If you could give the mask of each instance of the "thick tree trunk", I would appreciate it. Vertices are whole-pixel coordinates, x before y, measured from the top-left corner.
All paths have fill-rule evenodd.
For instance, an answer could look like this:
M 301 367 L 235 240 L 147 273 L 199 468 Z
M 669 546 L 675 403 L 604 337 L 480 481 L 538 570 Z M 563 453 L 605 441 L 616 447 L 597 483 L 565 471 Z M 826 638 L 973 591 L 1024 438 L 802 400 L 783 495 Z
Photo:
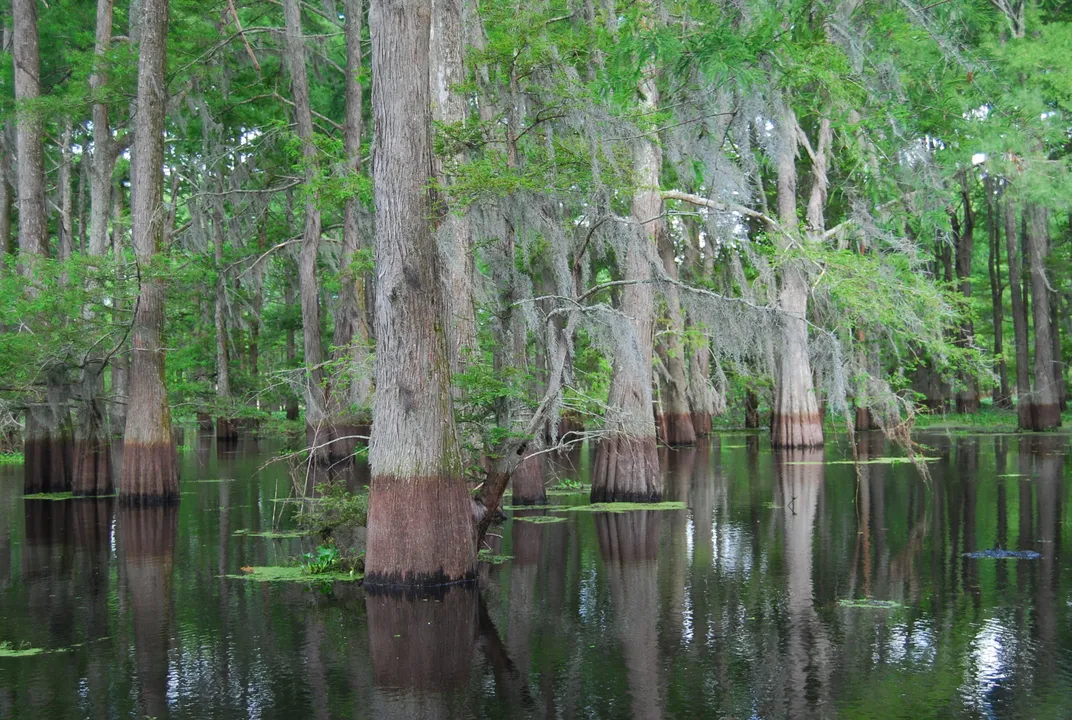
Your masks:
M 1004 287 L 1001 278 L 1001 249 L 1000 245 L 1001 229 L 999 222 L 999 207 L 992 179 L 988 178 L 985 183 L 987 197 L 989 250 L 988 255 L 988 265 L 991 295 L 993 330 L 994 335 L 993 354 L 996 359 L 999 376 L 999 384 L 993 391 L 994 405 L 998 407 L 1009 407 L 1011 402 L 1007 364 L 1004 359 L 1003 350 L 1004 309 L 1003 304 Z
M 547 496 L 545 484 L 545 456 L 541 454 L 528 457 L 517 467 L 511 477 L 513 494 L 512 499 L 512 505 L 543 505 L 547 503 Z
M 73 435 L 70 412 L 69 384 L 63 375 L 62 368 L 54 368 L 46 373 L 47 394 L 42 401 L 30 404 L 26 411 L 24 455 L 24 490 L 26 494 L 45 492 L 65 492 L 72 490 L 72 470 L 73 460 L 72 445 Z
M 745 423 L 745 428 L 750 429 L 757 429 L 760 427 L 759 418 L 759 398 L 754 390 L 748 389 L 745 393 L 744 403 Z
M 1061 294 L 1057 291 L 1050 295 L 1050 318 L 1053 366 L 1053 376 L 1060 412 L 1067 410 L 1067 395 L 1064 374 L 1064 364 L 1062 356 L 1060 333 L 1060 314 Z
M 32 261 L 32 256 L 48 256 L 43 142 L 43 123 L 41 111 L 35 104 L 40 95 L 38 22 L 37 17 L 37 0 L 12 0 L 13 28 L 13 44 L 15 100 L 19 106 L 16 129 L 19 225 L 19 248 L 26 262 Z
M 474 296 L 474 271 L 472 226 L 467 212 L 453 212 L 445 198 L 439 198 L 439 206 L 435 209 L 438 220 L 437 243 L 443 284 L 444 304 L 449 320 L 448 344 L 452 373 L 464 372 L 467 355 L 477 348 Z M 462 0 L 433 0 L 433 16 L 430 45 L 430 72 L 432 108 L 432 120 L 445 126 L 464 124 L 468 114 L 465 97 L 456 87 L 466 81 L 462 27 Z M 434 178 L 439 185 L 446 189 L 454 179 L 447 173 L 451 166 L 466 161 L 463 154 L 448 159 L 433 157 Z
M 91 161 L 90 190 L 90 221 L 88 251 L 91 256 L 104 256 L 108 245 L 108 223 L 111 210 L 111 178 L 117 157 L 116 144 L 112 137 L 109 116 L 109 106 L 98 98 L 93 105 L 93 151 Z M 95 50 L 94 54 L 96 66 L 90 78 L 90 88 L 95 93 L 101 93 L 107 82 L 103 67 L 111 42 L 113 15 L 113 0 L 98 0 Z
M 797 261 L 789 261 L 782 265 L 780 276 L 779 307 L 781 314 L 781 341 L 777 349 L 775 387 L 771 422 L 773 447 L 800 448 L 819 446 L 823 444 L 822 422 L 814 389 L 808 347 L 807 307 L 809 287 L 803 266 Z M 796 119 L 791 109 L 783 101 L 778 120 L 780 138 L 777 162 L 777 199 L 779 220 L 785 232 L 795 236 L 799 233 L 797 220 Z M 790 238 L 778 238 L 782 250 L 787 249 Z M 809 226 L 817 219 L 809 217 Z
M 955 270 L 960 294 L 968 301 L 971 296 L 971 265 L 973 249 L 975 217 L 965 172 L 960 177 L 962 202 L 964 215 L 962 222 L 954 211 L 950 215 L 955 248 Z M 955 398 L 957 413 L 976 413 L 979 409 L 978 393 L 974 378 L 963 375 L 960 379 L 960 385 Z M 963 348 L 970 348 L 974 343 L 974 330 L 971 316 L 964 318 L 958 330 L 957 345 Z
M 317 195 L 310 189 L 306 194 L 303 237 L 299 259 L 299 278 L 305 367 L 306 435 L 312 461 L 321 462 L 328 460 L 328 450 L 333 435 L 324 384 L 319 288 L 317 269 L 321 236 L 321 215 Z M 291 88 L 298 137 L 301 139 L 306 183 L 311 189 L 316 183 L 318 155 L 315 141 L 299 0 L 283 0 L 286 28 L 286 53 L 291 79 Z
M 630 239 L 624 258 L 618 258 L 623 280 L 630 283 L 622 287 L 620 309 L 625 327 L 615 331 L 621 345 L 613 361 L 613 375 L 609 393 L 607 422 L 610 435 L 601 441 L 597 449 L 591 501 L 625 501 L 646 502 L 660 500 L 662 491 L 656 447 L 656 429 L 652 398 L 652 380 L 654 304 L 650 283 L 652 275 L 650 260 L 662 215 L 662 200 L 659 192 L 661 157 L 658 147 L 649 139 L 638 140 L 634 147 L 633 168 L 639 185 L 632 198 L 632 219 L 642 224 L 643 232 Z M 638 85 L 643 105 L 657 108 L 658 93 L 653 70 L 647 67 Z M 688 432 L 696 439 L 688 417 Z
M 96 496 L 113 494 L 114 490 L 112 474 L 111 445 L 104 405 L 101 399 L 103 393 L 104 361 L 90 360 L 81 373 L 80 388 L 75 437 L 72 491 L 75 495 Z
M 697 436 L 706 436 L 711 434 L 712 428 L 712 419 L 717 413 L 717 400 L 715 393 L 710 384 L 711 365 L 710 341 L 705 335 L 703 341 L 699 343 L 693 351 L 689 360 L 689 401 L 693 428 Z
M 171 433 L 171 417 L 164 380 L 164 347 L 162 343 L 165 303 L 163 281 L 152 274 L 152 261 L 163 240 L 163 207 L 164 123 L 167 100 L 165 79 L 168 0 L 143 0 L 137 91 L 138 110 L 135 122 L 132 173 L 138 180 L 132 187 L 132 228 L 133 246 L 140 269 L 140 292 L 134 319 L 130 381 L 130 399 L 124 444 L 124 458 L 120 488 L 120 501 L 141 504 L 177 501 L 179 497 L 177 459 Z
M 371 476 L 365 585 L 432 586 L 474 579 L 476 551 L 471 501 L 465 483 L 451 399 L 449 358 L 440 293 L 427 291 L 438 286 L 436 246 L 429 225 L 428 185 L 432 162 L 429 75 L 430 0 L 374 0 L 370 16 L 373 45 L 373 101 L 377 158 L 374 168 L 376 212 L 376 384 L 370 452 Z
M 1023 300 L 1023 293 L 1021 271 L 1021 252 L 1017 241 L 1016 214 L 1014 203 L 1008 195 L 1005 200 L 1004 219 L 1011 305 L 1013 318 L 1016 361 L 1016 373 L 1018 424 L 1021 429 L 1030 429 L 1032 424 L 1032 399 L 1030 382 L 1027 315 Z
M 73 207 L 73 154 L 71 145 L 72 141 L 72 123 L 67 117 L 63 122 L 63 127 L 60 140 L 60 162 L 57 171 L 56 203 L 58 210 L 56 226 L 57 234 L 57 256 L 60 261 L 68 260 L 73 256 L 75 245 Z
M 1055 361 L 1051 333 L 1050 302 L 1050 286 L 1046 276 L 1049 253 L 1049 221 L 1046 209 L 1036 205 L 1025 205 L 1024 212 L 1028 215 L 1027 230 L 1024 240 L 1030 259 L 1030 277 L 1035 346 L 1034 361 L 1034 387 L 1031 424 L 1032 430 L 1048 430 L 1061 425 L 1060 406 L 1054 370 Z

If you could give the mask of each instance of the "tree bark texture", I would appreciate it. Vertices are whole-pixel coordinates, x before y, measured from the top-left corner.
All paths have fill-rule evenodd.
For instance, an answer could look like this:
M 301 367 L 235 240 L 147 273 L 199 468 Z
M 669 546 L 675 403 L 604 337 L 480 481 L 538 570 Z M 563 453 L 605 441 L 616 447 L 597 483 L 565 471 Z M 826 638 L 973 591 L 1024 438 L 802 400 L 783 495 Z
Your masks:
M 471 502 L 464 479 L 458 436 L 453 417 L 444 308 L 438 291 L 437 253 L 429 222 L 430 201 L 428 188 L 432 162 L 429 73 L 430 0 L 374 0 L 370 14 L 372 36 L 373 103 L 377 157 L 374 168 L 376 214 L 375 257 L 377 272 L 375 319 L 377 346 L 370 462 L 372 472 L 368 517 L 366 585 L 431 586 L 470 580 L 475 577 L 475 541 Z
M 1004 211 L 1005 236 L 1015 343 L 1018 425 L 1022 429 L 1030 429 L 1032 422 L 1032 405 L 1030 380 L 1027 315 L 1023 300 L 1021 253 L 1018 240 L 1015 204 L 1011 197 L 1006 196 Z
M 165 218 L 163 203 L 164 125 L 167 96 L 165 82 L 168 0 L 143 0 L 137 88 L 137 114 L 135 122 L 132 173 L 138 180 L 132 186 L 132 243 L 139 268 L 140 288 L 134 320 L 130 377 L 130 397 L 124 444 L 124 458 L 120 487 L 120 500 L 125 503 L 148 504 L 175 501 L 179 499 L 177 457 L 171 434 L 171 419 L 164 379 L 165 361 L 162 333 L 164 325 L 165 295 L 162 279 L 154 276 L 152 260 L 162 243 Z
M 13 46 L 15 99 L 18 106 L 16 130 L 19 226 L 19 249 L 25 260 L 31 260 L 33 256 L 48 256 L 43 143 L 43 123 L 40 110 L 35 104 L 40 96 L 38 19 L 37 0 L 12 0 L 13 28 Z
M 312 462 L 327 461 L 331 438 L 334 434 L 330 424 L 324 382 L 319 293 L 317 269 L 321 236 L 321 216 L 318 199 L 311 189 L 316 183 L 318 154 L 314 139 L 314 131 L 306 63 L 306 52 L 302 29 L 301 12 L 299 0 L 284 0 L 286 54 L 291 80 L 291 89 L 297 133 L 301 141 L 306 183 L 309 187 L 305 202 L 303 237 L 299 257 L 299 280 L 305 366 L 306 435 Z
M 524 459 L 511 476 L 513 494 L 511 499 L 513 505 L 544 505 L 548 502 L 545 484 L 546 463 L 544 454 L 530 456 Z
M 988 223 L 988 265 L 991 295 L 993 330 L 994 335 L 993 354 L 996 359 L 999 376 L 999 385 L 994 389 L 993 396 L 994 404 L 999 407 L 1010 407 L 1011 401 L 1007 364 L 1003 352 L 1004 308 L 1003 304 L 1004 288 L 1001 277 L 1001 232 L 999 204 L 995 194 L 993 181 L 988 178 L 985 182 L 987 199 Z
M 661 388 L 660 417 L 656 417 L 656 426 L 663 429 L 663 440 L 668 446 L 695 445 L 696 433 L 692 418 L 692 410 L 689 403 L 689 380 L 685 361 L 684 334 L 684 319 L 678 289 L 675 285 L 669 284 L 663 288 L 668 326 L 668 332 L 661 335 L 657 350 L 666 371 Z M 658 249 L 664 270 L 669 278 L 676 282 L 679 278 L 675 249 L 671 241 L 665 221 L 661 219 L 652 221 L 649 227 L 654 231 L 654 244 Z M 663 214 L 661 199 L 659 205 L 659 214 Z M 648 179 L 658 182 L 659 178 L 655 176 Z
M 218 415 L 216 423 L 216 440 L 228 442 L 237 440 L 237 429 L 231 414 L 232 394 L 230 376 L 229 332 L 226 312 L 227 292 L 227 280 L 224 267 L 224 245 L 225 231 L 222 201 L 217 200 L 212 212 L 212 225 L 214 260 L 216 275 L 214 318 L 216 349 L 216 393 L 218 405 L 223 414 Z M 217 182 L 218 190 L 222 192 L 222 178 Z
M 780 273 L 779 308 L 781 315 L 781 343 L 777 349 L 775 387 L 771 422 L 773 447 L 803 448 L 823 445 L 822 423 L 814 389 L 808 347 L 807 309 L 809 286 L 804 269 L 799 261 L 790 260 L 782 265 Z M 796 119 L 792 111 L 782 100 L 778 121 L 780 138 L 777 159 L 777 196 L 778 218 L 784 230 L 792 236 L 799 235 L 797 216 Z M 780 251 L 788 249 L 789 237 L 779 237 Z
M 961 190 L 960 194 L 963 208 L 963 219 L 958 218 L 954 210 L 950 215 L 955 245 L 955 270 L 960 294 L 968 301 L 971 297 L 971 265 L 974 241 L 975 214 L 972 206 L 966 173 L 962 173 L 960 178 Z M 979 411 L 979 400 L 975 380 L 968 376 L 961 376 L 960 385 L 955 397 L 956 409 L 957 413 L 973 413 Z M 969 348 L 974 344 L 974 328 L 970 316 L 964 318 L 958 330 L 956 342 L 960 347 Z
M 1055 365 L 1054 348 L 1051 332 L 1050 304 L 1051 300 L 1050 284 L 1047 278 L 1047 264 L 1050 252 L 1050 235 L 1048 214 L 1046 208 L 1029 203 L 1023 210 L 1028 216 L 1028 231 L 1024 238 L 1030 258 L 1030 277 L 1035 346 L 1034 361 L 1034 387 L 1032 408 L 1031 429 L 1040 431 L 1056 428 L 1061 424 L 1058 384 L 1055 379 Z

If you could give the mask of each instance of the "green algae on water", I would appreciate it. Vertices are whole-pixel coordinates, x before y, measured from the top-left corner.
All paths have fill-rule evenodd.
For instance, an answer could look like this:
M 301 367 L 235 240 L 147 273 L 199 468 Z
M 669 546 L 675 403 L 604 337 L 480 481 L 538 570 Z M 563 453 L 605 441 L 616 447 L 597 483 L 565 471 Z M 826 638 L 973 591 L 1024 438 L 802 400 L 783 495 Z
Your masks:
M 900 603 L 889 600 L 880 600 L 868 598 L 863 598 L 859 599 L 842 599 L 838 601 L 839 606 L 847 608 L 870 609 L 899 609 L 905 607 Z
M 232 536 L 249 537 L 254 537 L 272 539 L 292 539 L 304 537 L 307 534 L 296 531 L 252 531 L 247 529 L 233 531 Z
M 232 579 L 238 579 L 259 582 L 280 582 L 303 583 L 307 584 L 338 581 L 339 582 L 356 582 L 363 579 L 363 575 L 359 573 L 337 572 L 330 572 L 313 574 L 309 573 L 301 566 L 252 566 L 241 568 L 241 574 L 229 574 L 224 577 Z
M 553 508 L 557 511 L 574 512 L 604 512 L 619 513 L 648 510 L 663 511 L 686 510 L 687 506 L 684 502 L 676 501 L 663 501 L 665 502 L 649 503 L 609 502 L 575 506 L 564 506 Z
M 185 484 L 214 484 L 236 482 L 236 478 L 217 478 L 213 479 L 208 479 L 188 480 L 182 482 Z
M 507 555 L 500 555 L 494 554 L 489 550 L 483 549 L 479 551 L 477 558 L 478 562 L 484 562 L 495 565 L 501 565 L 508 561 L 513 559 L 513 556 Z
M 523 516 L 521 517 L 515 516 L 513 520 L 537 524 L 545 524 L 565 522 L 567 518 L 555 516 L 540 515 L 536 516 Z
M 930 457 L 922 457 L 914 459 L 906 457 L 882 457 L 872 459 L 855 461 L 850 459 L 821 461 L 787 461 L 785 465 L 807 465 L 811 466 L 832 465 L 888 465 L 912 463 L 916 461 L 929 462 L 935 462 L 940 458 Z
M 54 501 L 77 500 L 88 500 L 110 498 L 116 497 L 115 493 L 104 495 L 76 495 L 69 491 L 48 493 L 37 493 L 22 496 L 24 500 L 41 500 Z
M 15 658 L 30 657 L 47 653 L 51 651 L 40 648 L 36 648 L 21 644 L 17 647 L 12 645 L 9 641 L 0 642 L 0 658 Z

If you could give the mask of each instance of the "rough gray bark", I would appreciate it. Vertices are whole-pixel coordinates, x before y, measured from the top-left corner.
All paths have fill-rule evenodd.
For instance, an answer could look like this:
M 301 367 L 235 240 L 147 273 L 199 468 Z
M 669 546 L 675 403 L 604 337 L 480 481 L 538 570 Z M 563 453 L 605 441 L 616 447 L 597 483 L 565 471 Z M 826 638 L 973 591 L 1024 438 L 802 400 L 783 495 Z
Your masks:
M 476 326 L 473 285 L 474 281 L 473 243 L 471 223 L 467 212 L 453 212 L 445 198 L 440 198 L 436 211 L 439 221 L 438 235 L 439 261 L 442 271 L 444 306 L 450 321 L 448 343 L 452 373 L 464 371 L 466 356 L 476 348 Z M 433 16 L 430 44 L 432 120 L 445 126 L 459 125 L 465 122 L 467 115 L 465 97 L 454 88 L 466 80 L 462 36 L 462 0 L 433 0 Z M 451 166 L 465 161 L 464 154 L 448 158 L 433 157 L 434 176 L 438 185 L 447 189 L 453 178 L 448 174 Z
M 129 393 L 129 371 L 130 355 L 128 349 L 121 349 L 111 360 L 111 391 L 112 397 L 111 414 L 112 434 L 121 434 L 125 431 Z M 123 188 L 117 183 L 112 192 L 112 208 L 113 222 L 111 243 L 113 253 L 117 260 L 121 257 L 124 231 L 123 214 Z M 117 314 L 124 310 L 117 297 L 116 310 Z
M 772 421 L 772 443 L 773 447 L 802 448 L 823 445 L 822 424 L 813 383 L 808 346 L 807 308 L 809 287 L 804 267 L 797 261 L 788 261 L 782 265 L 780 275 L 779 306 L 781 313 L 782 338 L 778 346 Z M 778 236 L 779 250 L 786 251 L 791 237 L 798 236 L 797 223 L 796 119 L 792 110 L 782 100 L 777 121 L 779 137 L 779 151 L 776 159 L 778 220 L 789 237 Z M 809 233 L 821 229 L 821 212 L 816 216 L 809 217 Z M 809 201 L 809 216 L 813 205 Z
M 1032 401 L 1030 381 L 1027 315 L 1023 300 L 1021 256 L 1017 234 L 1016 209 L 1012 198 L 1006 195 L 1004 213 L 1005 236 L 1015 343 L 1018 426 L 1022 429 L 1030 429 L 1032 422 Z
M 92 110 L 93 126 L 93 147 L 91 159 L 90 188 L 90 212 L 88 253 L 92 256 L 103 256 L 108 247 L 108 224 L 111 211 L 111 178 L 119 150 L 119 145 L 112 137 L 108 104 L 103 101 L 102 94 L 108 81 L 104 66 L 104 59 L 111 45 L 113 14 L 113 0 L 98 0 L 94 54 L 94 71 L 90 78 L 90 87 L 95 99 Z
M 48 256 L 48 246 L 44 176 L 43 135 L 43 124 L 39 109 L 34 106 L 40 95 L 38 26 L 37 21 L 37 0 L 12 0 L 13 30 L 14 89 L 18 112 L 16 131 L 19 226 L 19 250 L 25 256 Z
M 1051 299 L 1050 283 L 1047 278 L 1047 263 L 1050 252 L 1050 236 L 1048 212 L 1044 207 L 1029 203 L 1024 209 L 1027 219 L 1027 231 L 1024 240 L 1030 259 L 1030 277 L 1034 334 L 1034 386 L 1031 423 L 1032 430 L 1049 430 L 1061 425 L 1060 404 L 1054 370 L 1055 361 L 1051 331 L 1050 305 Z
M 68 260 L 73 256 L 75 244 L 73 225 L 73 156 L 71 144 L 72 140 L 72 124 L 70 118 L 63 120 L 60 142 L 60 162 L 57 171 L 56 202 L 58 210 L 56 227 L 57 233 L 57 252 L 59 261 Z
M 329 443 L 333 435 L 327 410 L 327 399 L 324 387 L 323 358 L 317 267 L 321 237 L 321 215 L 317 195 L 311 190 L 306 194 L 303 237 L 299 259 L 299 279 L 306 377 L 305 388 L 307 441 L 313 461 L 321 462 L 327 460 Z M 314 132 L 299 0 L 284 0 L 286 56 L 290 74 L 292 96 L 297 134 L 301 141 L 306 183 L 311 187 L 316 183 L 317 150 L 314 140 Z
M 1001 226 L 999 220 L 999 207 L 992 178 L 987 178 L 985 182 L 987 202 L 988 236 L 989 243 L 988 252 L 988 266 L 990 283 L 994 339 L 993 354 L 996 359 L 999 375 L 999 385 L 994 389 L 993 398 L 995 406 L 1008 407 L 1011 402 L 1007 364 L 1004 359 L 1003 348 L 1004 309 L 1003 305 L 1004 287 L 1001 277 Z
M 171 418 L 164 381 L 164 348 L 162 342 L 164 319 L 164 290 L 162 281 L 153 274 L 152 262 L 163 241 L 165 214 L 163 205 L 164 123 L 167 98 L 165 82 L 168 0 L 143 0 L 142 6 L 137 93 L 138 110 L 135 122 L 132 173 L 138 180 L 132 186 L 132 242 L 140 273 L 140 289 L 134 320 L 130 377 L 130 398 L 124 445 L 124 459 L 120 489 L 120 500 L 129 503 L 155 503 L 179 500 L 176 452 L 171 435 Z
M 428 586 L 473 579 L 475 567 L 475 540 L 470 497 L 465 484 L 451 398 L 449 358 L 440 293 L 427 290 L 438 287 L 437 254 L 429 223 L 430 202 L 428 188 L 432 163 L 429 73 L 430 0 L 374 0 L 371 11 L 373 100 L 377 154 L 374 170 L 376 213 L 375 257 L 377 272 L 375 319 L 377 346 L 370 463 L 371 472 L 365 585 Z
M 971 202 L 971 198 L 966 173 L 960 175 L 960 191 L 963 210 L 963 219 L 959 218 L 954 211 L 950 214 L 955 246 L 955 271 L 960 293 L 966 300 L 971 298 L 971 267 L 974 239 L 975 215 Z M 973 413 L 979 410 L 977 387 L 973 377 L 962 377 L 960 381 L 961 387 L 955 395 L 957 413 Z M 970 317 L 966 317 L 958 329 L 957 344 L 965 349 L 974 345 L 974 328 Z
M 675 285 L 667 285 L 662 291 L 666 304 L 666 314 L 669 332 L 662 335 L 656 350 L 666 371 L 660 386 L 660 411 L 656 418 L 656 426 L 660 428 L 663 441 L 670 446 L 693 445 L 697 439 L 689 401 L 689 380 L 685 364 L 684 333 L 684 319 L 678 290 Z M 679 277 L 675 248 L 670 240 L 666 223 L 661 219 L 652 223 L 655 227 L 655 240 L 664 270 L 669 278 L 676 282 Z M 659 177 L 649 178 L 658 182 Z M 660 198 L 660 216 L 662 211 Z

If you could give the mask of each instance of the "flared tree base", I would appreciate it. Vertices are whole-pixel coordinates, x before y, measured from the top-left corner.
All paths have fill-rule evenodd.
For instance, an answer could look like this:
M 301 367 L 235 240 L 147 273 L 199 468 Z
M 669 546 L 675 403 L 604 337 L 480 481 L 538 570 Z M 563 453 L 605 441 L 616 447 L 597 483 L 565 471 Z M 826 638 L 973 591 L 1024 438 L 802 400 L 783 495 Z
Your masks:
M 1044 405 L 1032 403 L 1028 403 L 1025 408 L 1022 408 L 1019 416 L 1021 429 L 1033 431 L 1046 431 L 1055 429 L 1061 426 L 1061 413 L 1059 404 L 1048 404 Z
M 179 501 L 179 487 L 176 450 L 171 442 L 147 444 L 129 442 L 124 444 L 123 463 L 119 494 L 121 505 L 167 505 Z
M 542 454 L 526 458 L 511 476 L 512 490 L 512 505 L 543 505 L 547 503 L 544 463 Z
M 114 493 L 114 485 L 112 475 L 111 444 L 104 441 L 80 441 L 75 444 L 74 455 L 75 459 L 71 490 L 74 495 L 88 497 L 110 495 Z
M 371 482 L 369 500 L 365 582 L 366 587 L 427 588 L 471 581 L 475 576 L 475 541 L 472 516 L 472 503 L 463 477 L 435 476 L 401 478 L 388 476 L 374 476 Z
M 216 421 L 216 437 L 217 441 L 231 443 L 236 442 L 238 438 L 238 427 L 236 422 L 232 419 L 220 417 Z
M 705 437 L 712 434 L 712 413 L 708 412 L 693 412 L 691 418 L 696 437 Z
M 963 414 L 973 414 L 979 412 L 980 408 L 980 404 L 977 394 L 973 393 L 966 393 L 964 394 L 958 394 L 955 402 L 956 412 Z
M 695 444 L 697 436 L 693 425 L 691 413 L 661 413 L 656 416 L 656 426 L 660 431 L 662 441 L 668 446 L 690 446 Z
M 597 449 L 591 494 L 591 502 L 661 502 L 662 491 L 655 437 L 641 438 L 619 436 L 601 441 Z
M 817 412 L 805 414 L 801 413 L 784 414 L 776 413 L 772 414 L 771 442 L 773 448 L 804 448 L 819 447 L 824 444 L 821 415 Z
M 865 407 L 856 407 L 855 414 L 854 429 L 858 432 L 863 432 L 878 429 L 878 427 L 869 408 Z
M 68 437 L 39 437 L 29 438 L 24 442 L 24 494 L 66 492 L 72 490 L 73 444 Z

